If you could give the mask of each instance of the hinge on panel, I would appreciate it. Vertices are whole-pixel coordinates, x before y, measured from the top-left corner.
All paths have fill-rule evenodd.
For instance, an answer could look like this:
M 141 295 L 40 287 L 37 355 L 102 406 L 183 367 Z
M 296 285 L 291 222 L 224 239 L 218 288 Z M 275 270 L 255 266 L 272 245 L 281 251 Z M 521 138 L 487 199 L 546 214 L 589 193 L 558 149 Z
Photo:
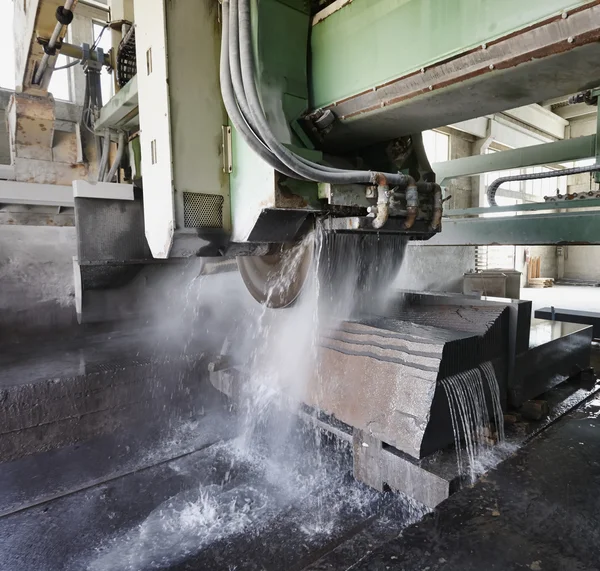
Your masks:
M 232 134 L 230 126 L 222 126 L 222 156 L 223 172 L 227 174 L 232 173 Z

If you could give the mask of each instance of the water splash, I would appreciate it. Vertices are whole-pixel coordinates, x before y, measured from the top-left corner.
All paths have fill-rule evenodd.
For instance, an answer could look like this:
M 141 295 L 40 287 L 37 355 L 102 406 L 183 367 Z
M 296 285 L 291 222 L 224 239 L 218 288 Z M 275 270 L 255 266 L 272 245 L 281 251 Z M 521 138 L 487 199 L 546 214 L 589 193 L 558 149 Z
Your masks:
M 270 277 L 268 297 L 289 286 L 306 248 L 313 249 L 313 264 L 298 301 L 290 308 L 274 310 L 265 305 L 255 311 L 244 335 L 237 331 L 233 346 L 249 348 L 246 355 L 238 407 L 239 437 L 212 448 L 224 457 L 210 463 L 205 469 L 214 470 L 215 463 L 222 467 L 219 478 L 168 498 L 126 534 L 115 538 L 99 552 L 91 569 L 116 571 L 164 566 L 168 562 L 179 561 L 193 553 L 208 553 L 220 543 L 258 533 L 287 515 L 301 535 L 293 540 L 306 544 L 324 544 L 328 538 L 359 518 L 374 517 L 383 506 L 393 512 L 395 527 L 414 523 L 426 513 L 426 508 L 400 495 L 383 495 L 352 479 L 351 450 L 346 443 L 332 444 L 317 426 L 298 425 L 296 412 L 311 377 L 318 374 L 318 332 L 367 309 L 379 299 L 383 300 L 388 286 L 399 271 L 406 244 L 405 238 L 381 239 L 377 236 L 354 236 L 326 234 L 318 224 L 316 230 L 297 246 L 288 250 L 280 272 Z M 173 471 L 180 477 L 192 477 L 194 470 L 202 473 L 190 457 L 172 464 Z M 186 294 L 194 304 L 204 283 L 200 277 Z
M 482 470 L 489 465 L 489 461 L 478 462 L 478 458 L 485 456 L 491 447 L 496 443 L 502 445 L 505 439 L 504 434 L 504 425 L 499 386 L 493 365 L 489 362 L 485 362 L 479 367 L 462 372 L 442 380 L 441 383 L 447 396 L 454 435 L 457 458 L 458 474 L 468 473 L 472 483 Z M 461 446 L 463 440 L 468 464 L 464 467 Z M 492 411 L 492 423 L 490 420 L 487 396 L 489 392 Z M 495 426 L 495 438 L 493 428 Z
M 393 520 L 390 526 L 398 530 L 419 520 L 428 511 L 423 506 L 400 495 L 383 495 L 353 480 L 349 472 L 349 455 L 342 455 L 342 461 L 331 454 L 319 454 L 305 434 L 299 430 L 292 433 L 288 448 L 267 456 L 254 449 L 251 453 L 236 440 L 216 445 L 201 457 L 190 456 L 172 462 L 174 471 L 192 481 L 197 478 L 202 483 L 166 498 L 131 529 L 110 539 L 99 549 L 86 567 L 92 571 L 137 571 L 141 569 L 163 569 L 193 556 L 199 557 L 198 568 L 213 569 L 212 563 L 214 557 L 239 542 L 255 541 L 259 546 L 261 535 L 277 533 L 282 526 L 290 529 L 289 546 L 302 544 L 322 548 L 334 534 L 345 534 L 360 522 L 379 513 L 389 513 Z M 234 562 L 242 569 L 256 553 L 246 554 L 243 549 L 233 551 Z

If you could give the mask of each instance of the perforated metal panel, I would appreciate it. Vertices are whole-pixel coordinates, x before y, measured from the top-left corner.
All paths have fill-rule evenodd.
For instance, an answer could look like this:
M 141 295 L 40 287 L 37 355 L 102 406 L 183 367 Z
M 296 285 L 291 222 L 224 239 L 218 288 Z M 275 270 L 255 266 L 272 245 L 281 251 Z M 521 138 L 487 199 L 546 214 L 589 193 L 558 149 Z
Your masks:
M 223 209 L 224 197 L 220 195 L 193 193 L 183 192 L 184 218 L 184 226 L 188 228 L 197 228 L 201 227 L 218 228 L 223 228 Z

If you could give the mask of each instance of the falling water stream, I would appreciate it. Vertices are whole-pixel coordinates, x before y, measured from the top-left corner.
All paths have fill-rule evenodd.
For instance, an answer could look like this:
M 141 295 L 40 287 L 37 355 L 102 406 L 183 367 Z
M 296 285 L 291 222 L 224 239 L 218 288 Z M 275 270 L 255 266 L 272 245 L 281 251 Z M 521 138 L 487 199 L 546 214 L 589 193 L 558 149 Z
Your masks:
M 503 444 L 505 439 L 504 434 L 504 426 L 499 387 L 494 367 L 490 362 L 485 362 L 480 366 L 443 379 L 441 383 L 445 391 L 448 401 L 454 436 L 459 474 L 468 473 L 472 483 L 479 472 L 478 459 L 495 444 Z M 490 422 L 488 403 L 486 394 L 490 395 L 493 422 Z M 464 465 L 461 447 L 463 440 L 468 464 Z M 494 437 L 493 426 L 497 431 Z

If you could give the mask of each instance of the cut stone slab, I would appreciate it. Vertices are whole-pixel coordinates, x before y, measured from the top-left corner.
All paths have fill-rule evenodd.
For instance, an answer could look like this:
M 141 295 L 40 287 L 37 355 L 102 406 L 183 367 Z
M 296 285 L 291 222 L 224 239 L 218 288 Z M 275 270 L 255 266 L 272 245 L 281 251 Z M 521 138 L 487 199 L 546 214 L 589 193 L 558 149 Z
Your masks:
M 475 359 L 462 359 L 462 367 L 469 368 L 469 364 L 476 365 L 480 338 L 472 334 L 445 330 L 381 318 L 344 323 L 339 327 L 320 336 L 319 371 L 312 377 L 305 395 L 305 403 L 417 459 L 437 450 L 438 435 L 429 441 L 424 438 L 430 421 L 448 426 L 449 444 L 453 438 L 448 411 L 432 419 L 431 412 L 435 398 L 446 399 L 438 387 L 442 363 L 447 360 L 459 362 L 458 355 L 473 355 Z M 452 371 L 452 365 L 444 367 Z

